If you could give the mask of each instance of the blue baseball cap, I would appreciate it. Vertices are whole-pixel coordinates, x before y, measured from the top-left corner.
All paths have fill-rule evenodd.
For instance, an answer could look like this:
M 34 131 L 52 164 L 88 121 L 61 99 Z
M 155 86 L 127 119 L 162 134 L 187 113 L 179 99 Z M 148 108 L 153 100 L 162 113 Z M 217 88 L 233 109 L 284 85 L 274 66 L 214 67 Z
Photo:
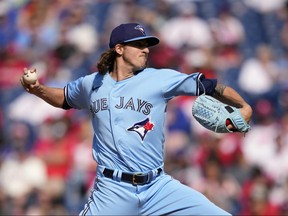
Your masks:
M 147 36 L 143 27 L 137 23 L 129 23 L 125 24 L 122 24 L 113 29 L 111 33 L 110 38 L 109 47 L 112 48 L 117 44 L 120 44 L 135 41 L 142 40 L 146 40 L 148 44 L 148 47 L 153 46 L 159 43 L 160 41 L 157 37 L 153 36 Z

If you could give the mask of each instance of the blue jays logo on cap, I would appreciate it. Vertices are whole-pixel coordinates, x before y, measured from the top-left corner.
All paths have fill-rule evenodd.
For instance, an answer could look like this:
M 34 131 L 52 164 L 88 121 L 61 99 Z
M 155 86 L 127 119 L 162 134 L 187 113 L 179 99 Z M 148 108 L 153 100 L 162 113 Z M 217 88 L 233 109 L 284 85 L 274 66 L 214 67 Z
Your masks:
M 141 40 L 146 40 L 148 44 L 148 47 L 153 46 L 159 43 L 159 39 L 157 37 L 153 36 L 147 36 L 143 27 L 137 23 L 129 23 L 125 24 L 122 24 L 113 29 L 111 33 L 110 38 L 109 47 L 112 48 L 117 44 L 121 44 L 134 41 Z
M 137 133 L 140 137 L 142 141 L 143 141 L 148 132 L 150 132 L 152 129 L 153 131 L 154 123 L 151 122 L 149 117 L 144 120 L 136 123 L 131 127 L 126 130 L 131 131 L 133 131 Z
M 140 25 L 138 25 L 134 28 L 137 30 L 141 31 L 143 35 L 147 35 L 146 34 L 142 26 Z

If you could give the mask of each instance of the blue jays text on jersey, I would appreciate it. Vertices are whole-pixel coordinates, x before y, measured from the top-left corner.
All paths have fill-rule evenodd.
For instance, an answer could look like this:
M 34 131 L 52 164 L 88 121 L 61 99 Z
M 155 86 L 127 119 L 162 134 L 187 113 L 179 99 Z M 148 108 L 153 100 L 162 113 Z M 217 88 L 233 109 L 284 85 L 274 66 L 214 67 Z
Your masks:
M 131 97 L 127 99 L 123 96 L 119 97 L 119 103 L 117 103 L 114 107 L 117 109 L 128 109 L 132 111 L 142 112 L 145 115 L 149 115 L 153 106 L 152 104 L 144 100 L 142 100 L 138 98 L 134 99 Z M 90 106 L 90 110 L 93 115 L 96 113 L 97 113 L 100 111 L 107 110 L 108 108 L 108 98 L 101 98 L 94 101 L 92 102 Z

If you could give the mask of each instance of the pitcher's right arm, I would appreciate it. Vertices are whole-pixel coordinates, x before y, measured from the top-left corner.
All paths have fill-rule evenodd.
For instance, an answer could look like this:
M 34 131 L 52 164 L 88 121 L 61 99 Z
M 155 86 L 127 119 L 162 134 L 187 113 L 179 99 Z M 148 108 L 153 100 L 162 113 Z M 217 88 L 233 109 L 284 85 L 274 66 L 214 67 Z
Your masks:
M 69 107 L 65 99 L 64 92 L 64 88 L 58 88 L 50 87 L 43 85 L 37 80 L 36 83 L 32 84 L 26 84 L 23 75 L 20 79 L 20 81 L 24 89 L 28 92 L 42 99 L 49 104 L 55 107 L 59 108 L 68 109 Z M 23 68 L 23 73 L 26 74 L 28 70 L 27 68 Z M 31 73 L 36 73 L 36 68 L 31 69 Z

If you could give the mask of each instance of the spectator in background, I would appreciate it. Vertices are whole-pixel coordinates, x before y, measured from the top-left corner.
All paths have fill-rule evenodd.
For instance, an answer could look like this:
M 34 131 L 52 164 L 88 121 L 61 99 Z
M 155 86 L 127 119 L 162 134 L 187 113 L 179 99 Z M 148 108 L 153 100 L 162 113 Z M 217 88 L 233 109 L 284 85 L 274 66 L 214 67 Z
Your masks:
M 228 46 L 238 46 L 244 41 L 245 37 L 245 32 L 244 27 L 240 21 L 232 14 L 229 8 L 224 8 L 219 11 L 219 12 L 218 16 L 209 20 L 208 21 L 209 24 L 213 35 L 213 37 L 217 45 Z
M 86 21 L 86 16 L 88 13 L 88 8 L 83 5 L 84 4 L 78 3 L 73 3 L 66 12 L 67 13 L 65 17 L 63 19 L 63 23 L 62 27 L 66 28 L 64 29 L 66 30 L 61 29 L 66 32 L 64 33 L 67 40 L 69 44 L 75 45 L 78 50 L 82 53 L 87 54 L 87 55 L 93 53 L 98 46 L 99 37 L 97 32 L 94 26 L 87 20 Z
M 220 163 L 219 159 L 215 158 L 213 156 L 206 160 L 203 169 L 203 177 L 204 175 L 203 183 L 203 187 L 202 192 L 214 202 L 220 206 L 225 209 L 231 209 L 232 213 L 233 214 L 237 213 L 238 208 L 237 205 L 238 198 L 241 192 L 241 188 L 239 182 L 231 175 L 225 173 L 224 168 Z
M 191 48 L 207 47 L 210 48 L 212 47 L 214 43 L 212 37 L 209 27 L 206 21 L 201 18 L 197 16 L 196 11 L 197 13 L 196 7 L 193 3 L 189 1 L 185 1 L 180 4 L 175 4 L 178 10 L 178 14 L 170 19 L 168 19 L 164 25 L 160 28 L 159 32 L 162 39 L 170 46 L 177 49 L 181 49 L 186 47 Z
M 17 19 L 17 9 L 12 7 L 12 4 L 8 4 L 10 3 L 7 1 L 0 1 L 0 48 L 3 49 L 8 45 L 13 42 L 17 33 L 17 29 L 15 25 L 15 23 Z
M 261 13 L 269 13 L 273 12 L 278 9 L 279 9 L 284 6 L 284 4 L 286 0 L 275 0 L 271 1 L 253 0 L 243 0 L 243 1 L 247 6 L 252 8 L 257 11 Z
M 57 1 L 52 2 L 48 3 L 47 1 L 37 1 L 33 0 L 28 2 L 19 12 L 19 15 L 17 21 L 18 33 L 15 39 L 15 43 L 17 48 L 20 52 L 24 54 L 26 59 L 32 62 L 42 57 L 43 58 L 57 43 L 59 35 L 59 23 L 58 18 L 59 12 L 58 5 Z
M 63 9 L 61 14 L 60 27 L 60 32 L 57 45 L 51 49 L 50 54 L 42 63 L 50 66 L 46 68 L 47 80 L 51 82 L 56 81 L 61 84 L 77 78 L 91 70 L 92 66 L 94 51 L 98 49 L 99 43 L 99 36 L 94 25 L 93 21 L 86 20 L 89 13 L 87 6 L 78 2 L 74 2 Z
M 241 211 L 238 213 L 241 215 L 257 215 L 261 216 L 272 215 L 279 215 L 280 211 L 280 208 L 269 200 L 269 195 L 271 191 L 271 185 L 273 184 L 261 169 L 256 166 L 251 170 L 250 177 L 244 182 L 242 187 L 241 204 Z
M 278 122 L 276 122 L 273 114 L 274 108 L 270 101 L 262 99 L 257 102 L 255 112 L 255 121 L 258 123 L 252 127 L 254 129 L 249 132 L 243 141 L 242 149 L 244 156 L 250 165 L 259 167 L 269 178 L 276 182 L 280 181 L 280 183 L 284 179 L 288 178 L 288 162 L 287 158 L 288 150 L 287 141 L 285 141 L 286 126 L 287 122 L 283 120 L 281 127 Z
M 174 7 L 173 3 L 171 3 L 165 0 L 150 1 L 148 5 L 153 3 L 153 6 L 147 6 L 147 1 L 144 0 L 141 5 L 141 7 L 137 9 L 139 10 L 134 10 L 132 14 L 132 18 L 135 20 L 140 20 L 148 26 L 151 26 L 156 32 L 154 33 L 157 33 L 157 31 L 161 26 L 165 24 L 167 20 L 171 18 L 174 14 Z
M 288 215 L 288 178 L 287 178 L 283 180 L 283 181 L 276 184 L 272 185 L 271 189 L 271 193 L 269 194 L 269 198 L 274 205 L 279 207 L 280 211 L 279 215 Z
M 3 194 L 6 198 L 11 200 L 10 204 L 6 203 L 10 207 L 5 206 L 3 213 L 9 215 L 16 215 L 25 214 L 26 208 L 35 203 L 30 203 L 30 200 L 37 191 L 42 191 L 47 183 L 46 166 L 44 162 L 39 158 L 31 153 L 28 145 L 31 142 L 30 137 L 31 132 L 27 124 L 19 122 L 14 122 L 9 129 L 8 137 L 10 150 L 7 149 L 0 168 L 0 187 L 3 192 Z
M 269 45 L 259 45 L 256 51 L 255 56 L 244 61 L 241 68 L 238 82 L 241 89 L 247 94 L 248 99 L 256 101 L 263 97 L 272 101 L 272 102 L 276 99 L 278 91 L 279 75 L 279 69 L 275 60 L 275 57 L 271 48 Z
M 104 31 L 102 35 L 102 43 L 105 44 L 105 49 L 107 48 L 107 44 L 110 33 L 112 31 L 113 27 L 118 25 L 120 23 L 126 23 L 132 20 L 131 18 L 131 14 L 133 14 L 135 10 L 136 12 L 137 10 L 138 4 L 136 4 L 134 0 L 125 0 L 121 1 L 118 1 L 113 4 L 110 4 L 110 5 L 107 12 L 109 15 L 104 21 L 104 25 L 105 27 Z
M 287 72 L 288 64 L 288 1 L 286 0 L 285 6 L 279 13 L 279 17 L 280 17 L 282 21 L 282 25 L 280 31 L 281 51 L 282 55 L 281 55 L 277 58 L 277 62 L 279 67 L 280 73 L 280 82 L 281 90 L 280 94 L 284 94 L 283 95 L 279 96 L 284 98 L 287 93 L 288 82 L 287 84 L 288 76 L 288 70 Z M 287 110 L 288 102 L 286 102 L 286 105 L 282 104 L 284 109 L 282 110 Z
M 34 154 L 44 162 L 47 169 L 47 176 L 48 180 L 45 187 L 46 191 L 46 194 L 54 205 L 61 206 L 65 206 L 64 194 L 66 185 L 71 169 L 73 158 L 72 159 L 73 154 L 72 153 L 75 146 L 78 134 L 78 127 L 73 125 L 68 116 L 71 113 L 68 113 L 62 117 L 54 118 L 47 119 L 45 123 L 41 125 L 40 129 L 38 132 L 40 135 L 35 142 L 35 146 L 33 150 Z
M 174 8 L 175 15 L 167 19 L 162 26 L 159 26 L 159 36 L 168 47 L 170 47 L 170 50 L 176 50 L 175 54 L 181 57 L 181 61 L 178 60 L 178 66 L 182 72 L 183 71 L 188 74 L 195 72 L 201 71 L 207 77 L 212 78 L 216 77 L 215 71 L 213 67 L 212 54 L 212 49 L 215 45 L 210 28 L 206 20 L 197 15 L 197 5 L 190 1 L 182 1 L 181 4 L 175 3 L 170 3 L 171 7 L 175 7 Z M 168 61 L 169 63 L 173 62 L 180 58 L 178 57 L 174 58 L 174 61 Z
M 245 32 L 243 24 L 240 21 L 231 11 L 230 7 L 226 6 L 219 9 L 218 15 L 208 20 L 209 25 L 215 42 L 215 46 L 213 50 L 212 57 L 213 66 L 217 72 L 217 76 L 221 79 L 226 81 L 226 83 L 234 86 L 237 88 L 238 86 L 236 80 L 237 80 L 240 66 L 243 58 L 240 49 L 241 45 L 245 42 Z
M 184 58 L 182 53 L 177 49 L 173 48 L 163 41 L 163 43 L 158 45 L 157 49 L 155 49 L 151 48 L 151 52 L 150 57 L 151 61 L 149 63 L 152 67 L 161 68 L 161 67 L 165 67 L 172 68 L 176 70 L 179 69 L 179 65 L 182 65 L 184 62 Z
M 65 205 L 67 208 L 69 214 L 73 214 L 81 211 L 86 201 L 87 191 L 90 191 L 93 186 L 95 174 L 96 167 L 97 165 L 91 156 L 91 146 L 93 134 L 92 133 L 92 126 L 88 117 L 89 116 L 83 116 L 78 120 L 79 126 L 77 125 L 78 131 L 76 138 L 75 148 L 73 148 L 71 158 L 72 156 L 72 165 L 67 178 L 65 190 L 65 196 L 66 200 Z
M 28 63 L 23 57 L 17 50 L 13 44 L 6 44 L 5 48 L 0 49 L 0 110 L 2 123 L 0 126 L 2 126 L 0 131 L 3 132 L 2 138 L 3 142 L 8 142 L 7 134 L 8 132 L 8 126 L 5 122 L 9 121 L 7 113 L 7 109 L 8 105 L 12 103 L 18 95 L 22 92 L 17 85 L 18 80 L 16 78 L 21 76 L 19 73 L 19 69 Z
M 27 61 L 18 53 L 15 47 L 11 44 L 10 46 L 7 45 L 6 49 L 1 50 L 0 53 L 0 60 L 1 58 L 0 65 L 0 87 L 1 91 L 5 91 L 8 94 L 18 88 L 17 84 L 18 80 L 13 77 L 19 77 L 22 75 L 19 73 L 19 69 L 25 65 L 27 65 Z

